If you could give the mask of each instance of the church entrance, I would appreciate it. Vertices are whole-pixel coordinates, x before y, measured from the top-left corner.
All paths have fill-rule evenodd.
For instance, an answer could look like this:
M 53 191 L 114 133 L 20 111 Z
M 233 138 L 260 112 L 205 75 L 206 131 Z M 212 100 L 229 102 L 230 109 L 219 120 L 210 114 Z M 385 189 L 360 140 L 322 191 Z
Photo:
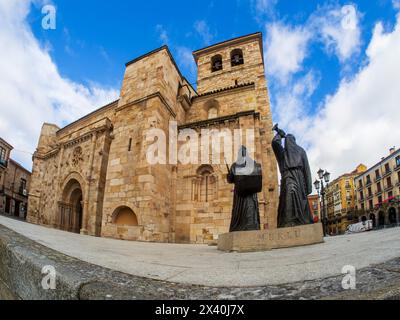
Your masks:
M 64 189 L 62 200 L 59 204 L 59 210 L 58 225 L 61 230 L 64 230 L 69 232 L 80 233 L 82 228 L 83 214 L 83 198 L 82 189 L 78 181 L 72 178 L 67 184 Z

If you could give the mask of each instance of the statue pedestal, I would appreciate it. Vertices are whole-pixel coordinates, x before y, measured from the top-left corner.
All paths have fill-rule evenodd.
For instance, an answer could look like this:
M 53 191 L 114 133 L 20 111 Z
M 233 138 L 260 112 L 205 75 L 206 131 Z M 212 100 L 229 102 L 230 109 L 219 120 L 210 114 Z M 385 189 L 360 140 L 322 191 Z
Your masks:
M 324 241 L 322 224 L 320 223 L 303 226 L 270 230 L 255 231 L 235 232 L 220 235 L 218 241 L 218 250 L 229 252 L 247 252 L 268 251 L 274 249 L 286 248 L 323 243 Z

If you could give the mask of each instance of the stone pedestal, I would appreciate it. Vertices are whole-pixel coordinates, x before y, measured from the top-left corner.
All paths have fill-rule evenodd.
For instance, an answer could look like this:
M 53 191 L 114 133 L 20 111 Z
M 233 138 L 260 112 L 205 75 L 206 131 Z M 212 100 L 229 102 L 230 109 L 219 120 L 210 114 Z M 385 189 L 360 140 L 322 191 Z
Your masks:
M 233 252 L 247 252 L 268 251 L 274 249 L 302 246 L 316 244 L 324 242 L 322 223 L 320 223 L 297 227 L 257 231 L 235 232 L 220 235 L 218 241 L 218 249 L 222 251 Z

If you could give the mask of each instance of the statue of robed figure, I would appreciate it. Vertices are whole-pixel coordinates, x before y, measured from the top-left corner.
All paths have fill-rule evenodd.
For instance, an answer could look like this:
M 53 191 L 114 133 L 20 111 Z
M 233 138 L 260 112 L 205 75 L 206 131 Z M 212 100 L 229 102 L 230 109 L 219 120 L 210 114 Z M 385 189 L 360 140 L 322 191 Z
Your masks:
M 277 133 L 272 142 L 272 146 L 278 163 L 281 175 L 281 188 L 278 212 L 278 228 L 292 227 L 310 224 L 314 223 L 313 222 L 311 211 L 309 206 L 308 197 L 312 192 L 312 180 L 310 168 L 307 155 L 304 149 L 297 145 L 295 136 L 287 134 L 276 125 L 274 129 Z M 285 139 L 285 146 L 282 145 L 282 139 Z
M 230 232 L 243 231 L 253 231 L 260 230 L 260 217 L 258 199 L 257 193 L 262 192 L 262 174 L 261 165 L 251 158 L 246 147 L 241 146 L 239 150 L 237 160 L 228 171 L 227 179 L 229 184 L 235 184 L 234 196 L 232 214 L 232 218 L 230 228 Z

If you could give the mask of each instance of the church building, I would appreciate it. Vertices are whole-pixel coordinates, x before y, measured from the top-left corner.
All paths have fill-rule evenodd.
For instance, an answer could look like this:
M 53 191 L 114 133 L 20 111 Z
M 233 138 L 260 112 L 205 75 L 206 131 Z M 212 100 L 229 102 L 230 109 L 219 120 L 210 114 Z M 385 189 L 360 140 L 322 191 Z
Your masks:
M 262 229 L 274 229 L 277 225 L 278 187 L 277 167 L 271 144 L 273 135 L 272 122 L 265 70 L 262 34 L 256 33 L 226 41 L 192 52 L 198 70 L 196 90 L 182 75 L 166 45 L 135 59 L 127 64 L 119 99 L 62 128 L 48 122 L 43 125 L 33 163 L 27 218 L 30 222 L 63 230 L 87 235 L 137 241 L 204 244 L 214 243 L 220 234 L 228 232 L 231 218 L 234 186 L 227 183 L 227 169 L 223 160 L 220 164 L 167 163 L 150 164 L 147 155 L 149 147 L 155 142 L 146 139 L 146 132 L 152 129 L 161 129 L 169 142 L 171 122 L 176 122 L 178 133 L 186 129 L 194 130 L 201 137 L 202 130 L 241 130 L 254 129 L 254 159 L 263 166 L 263 191 L 258 195 Z

